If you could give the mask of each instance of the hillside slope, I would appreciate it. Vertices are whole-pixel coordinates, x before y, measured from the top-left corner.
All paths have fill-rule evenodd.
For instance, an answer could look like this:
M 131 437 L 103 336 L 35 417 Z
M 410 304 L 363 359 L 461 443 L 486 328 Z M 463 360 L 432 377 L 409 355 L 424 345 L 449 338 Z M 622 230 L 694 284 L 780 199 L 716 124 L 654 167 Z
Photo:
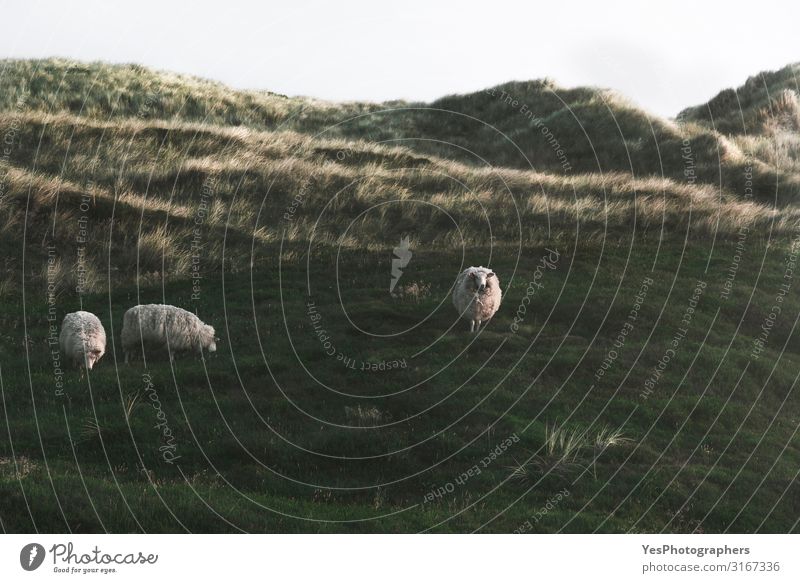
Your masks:
M 749 169 L 765 202 L 780 204 L 800 192 L 795 179 L 779 182 L 759 155 L 748 161 L 736 143 L 723 137 L 703 123 L 677 123 L 651 116 L 612 91 L 590 88 L 565 89 L 548 80 L 509 83 L 472 94 L 445 97 L 431 103 L 332 103 L 306 98 L 291 98 L 267 92 L 234 91 L 218 83 L 174 74 L 154 72 L 135 65 L 85 64 L 59 60 L 41 61 L 3 61 L 0 65 L 0 109 L 13 110 L 21 103 L 26 110 L 64 112 L 101 121 L 120 118 L 154 119 L 241 127 L 272 131 L 293 131 L 329 139 L 358 140 L 404 146 L 422 153 L 475 166 L 489 165 L 558 173 L 624 172 L 639 176 L 651 175 L 720 186 L 742 196 L 742 174 Z
M 774 135 L 725 135 L 699 119 L 678 122 L 651 117 L 610 91 L 560 88 L 549 81 L 515 83 L 427 104 L 337 104 L 260 92 L 234 91 L 212 82 L 135 67 L 48 61 L 4 61 L 0 66 L 0 249 L 0 526 L 6 532 L 660 532 L 794 532 L 800 515 L 797 375 L 800 365 L 796 269 L 800 210 L 793 200 L 794 170 L 783 172 L 768 153 Z M 124 312 L 134 304 L 153 302 L 183 306 L 217 328 L 218 352 L 201 358 L 151 350 L 125 365 L 119 344 Z M 107 354 L 89 376 L 63 365 L 51 339 L 63 314 L 78 309 L 94 311 L 107 328 Z M 501 309 L 479 334 L 471 335 L 449 301 L 453 282 L 463 267 L 481 264 L 495 270 L 504 294 Z
M 750 78 L 740 87 L 733 89 L 725 89 L 707 103 L 686 109 L 678 117 L 724 135 L 740 152 L 742 157 L 754 162 L 760 167 L 758 183 L 759 187 L 774 194 L 776 203 L 781 204 L 787 201 L 797 202 L 797 185 L 800 174 L 800 110 L 800 64 L 793 64 L 776 71 L 763 72 Z
M 796 131 L 800 129 L 800 112 L 797 95 L 800 88 L 800 63 L 795 63 L 778 70 L 763 72 L 748 78 L 742 86 L 723 90 L 707 103 L 687 108 L 679 114 L 679 118 L 699 122 L 727 135 L 752 134 L 769 134 L 785 130 Z

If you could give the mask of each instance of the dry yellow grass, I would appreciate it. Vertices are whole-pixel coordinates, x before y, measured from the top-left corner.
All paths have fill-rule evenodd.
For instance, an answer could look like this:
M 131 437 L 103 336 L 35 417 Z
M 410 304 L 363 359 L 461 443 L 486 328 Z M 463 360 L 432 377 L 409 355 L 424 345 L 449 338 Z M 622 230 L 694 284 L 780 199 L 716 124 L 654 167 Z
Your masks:
M 773 138 L 714 134 L 699 120 L 670 121 L 647 117 L 614 92 L 579 89 L 565 92 L 588 124 L 609 112 L 628 130 L 641 126 L 659 137 L 663 159 L 653 158 L 653 144 L 633 134 L 626 142 L 642 164 L 662 168 L 658 173 L 644 174 L 621 171 L 564 173 L 472 164 L 419 151 L 413 142 L 403 145 L 348 138 L 337 132 L 304 131 L 374 107 L 361 104 L 335 104 L 250 92 L 233 92 L 218 83 L 111 66 L 104 82 L 138 87 L 145 115 L 102 116 L 87 110 L 76 116 L 67 106 L 50 113 L 30 103 L 0 112 L 0 133 L 14 132 L 14 152 L 0 164 L 3 198 L 0 213 L 6 243 L 13 249 L 25 229 L 31 259 L 42 260 L 46 243 L 59 246 L 66 285 L 73 285 L 78 251 L 76 231 L 82 219 L 90 228 L 83 246 L 89 260 L 85 283 L 92 289 L 104 285 L 103 270 L 116 279 L 125 275 L 187 277 L 194 249 L 201 248 L 206 266 L 221 266 L 224 250 L 233 270 L 248 265 L 251 245 L 300 244 L 284 252 L 294 257 L 309 242 L 313 251 L 327 248 L 376 249 L 413 229 L 418 244 L 430 250 L 493 245 L 534 246 L 553 239 L 591 245 L 629 237 L 735 238 L 742 227 L 750 227 L 754 237 L 781 237 L 797 231 L 800 213 L 791 202 L 793 192 L 800 192 L 796 136 L 784 133 Z M 498 119 L 509 114 L 497 100 L 477 94 L 466 99 L 444 98 L 436 106 L 488 107 Z M 293 121 L 266 129 L 263 120 L 236 126 L 221 123 L 249 106 L 252 115 Z M 548 102 L 556 88 L 535 83 L 501 86 Z M 683 178 L 683 160 L 674 161 L 674 147 L 689 145 L 699 180 Z M 59 70 L 79 88 L 80 65 L 64 73 L 65 63 L 54 62 L 35 74 L 57 77 Z M 181 98 L 214 110 L 197 122 L 178 102 Z M 749 167 L 758 196 L 741 196 L 742 174 Z M 157 90 L 162 98 L 157 109 L 143 97 Z M 780 193 L 770 193 L 770 183 L 780 181 Z M 7 265 L 6 276 L 16 278 L 19 273 Z M 389 124 L 384 130 L 389 133 L 403 130 Z M 132 101 L 122 111 L 137 111 Z

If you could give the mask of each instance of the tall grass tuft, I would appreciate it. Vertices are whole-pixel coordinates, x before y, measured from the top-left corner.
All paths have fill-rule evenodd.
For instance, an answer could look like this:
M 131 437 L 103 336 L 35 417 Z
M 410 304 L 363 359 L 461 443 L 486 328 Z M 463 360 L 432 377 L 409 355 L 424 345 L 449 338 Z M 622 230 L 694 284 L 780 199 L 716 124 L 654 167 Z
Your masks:
M 625 436 L 621 429 L 614 429 L 604 426 L 594 434 L 590 436 L 586 429 L 552 425 L 545 426 L 544 444 L 526 462 L 518 463 L 512 468 L 512 477 L 523 480 L 529 480 L 543 476 L 552 476 L 560 478 L 591 468 L 596 479 L 596 464 L 599 457 L 608 449 L 633 443 L 632 439 Z

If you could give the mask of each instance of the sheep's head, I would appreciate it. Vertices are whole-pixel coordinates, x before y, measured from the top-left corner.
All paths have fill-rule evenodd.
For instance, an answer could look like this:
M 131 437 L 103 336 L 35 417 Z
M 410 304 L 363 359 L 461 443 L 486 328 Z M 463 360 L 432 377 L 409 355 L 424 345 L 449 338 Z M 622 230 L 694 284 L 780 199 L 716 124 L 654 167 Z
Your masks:
M 104 353 L 101 349 L 96 349 L 89 351 L 85 354 L 85 365 L 88 370 L 92 370 L 93 366 L 101 359 Z
M 473 290 L 478 294 L 488 293 L 495 284 L 496 286 L 496 277 L 494 273 L 488 270 L 481 269 L 470 272 L 469 279 L 473 287 Z
M 210 352 L 216 352 L 216 341 L 219 340 L 215 335 L 215 331 L 213 327 L 209 325 L 204 325 L 204 345 L 208 350 Z

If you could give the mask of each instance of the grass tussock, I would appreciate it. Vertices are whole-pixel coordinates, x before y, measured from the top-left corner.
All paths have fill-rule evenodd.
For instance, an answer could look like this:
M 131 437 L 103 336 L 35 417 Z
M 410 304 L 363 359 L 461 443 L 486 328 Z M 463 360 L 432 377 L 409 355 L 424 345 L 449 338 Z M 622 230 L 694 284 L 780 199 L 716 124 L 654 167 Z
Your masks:
M 604 426 L 592 434 L 581 428 L 570 428 L 564 425 L 552 425 L 548 424 L 545 429 L 543 446 L 526 461 L 517 463 L 512 469 L 512 477 L 528 481 L 548 476 L 563 478 L 590 469 L 596 477 L 597 460 L 609 449 L 629 445 L 635 441 L 625 435 L 622 430 Z

